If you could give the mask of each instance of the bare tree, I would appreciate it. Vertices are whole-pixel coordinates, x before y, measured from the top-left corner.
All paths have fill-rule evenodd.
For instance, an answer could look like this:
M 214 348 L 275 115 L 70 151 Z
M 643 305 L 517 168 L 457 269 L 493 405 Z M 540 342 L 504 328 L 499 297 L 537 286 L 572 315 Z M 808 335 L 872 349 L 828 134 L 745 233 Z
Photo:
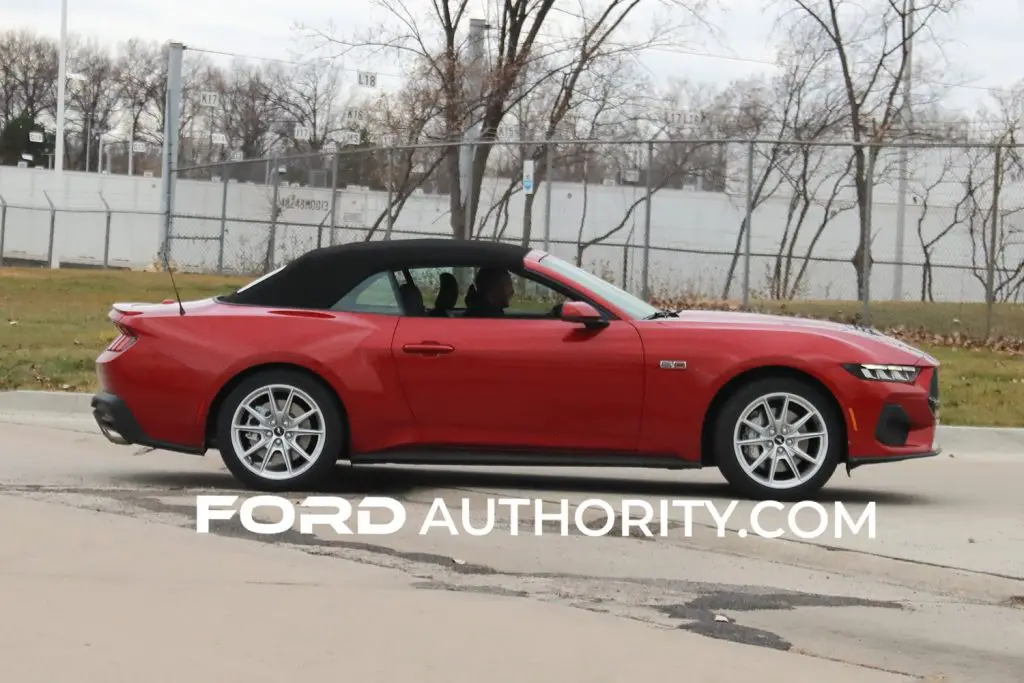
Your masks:
M 394 225 L 410 196 L 432 177 L 447 157 L 445 150 L 438 148 L 419 148 L 416 144 L 425 137 L 431 124 L 440 112 L 439 100 L 435 92 L 414 74 L 408 83 L 396 93 L 381 95 L 369 108 L 369 132 L 376 140 L 384 142 L 386 157 L 378 171 L 382 183 L 389 193 L 388 206 L 377 216 L 367 233 L 366 240 L 371 240 L 382 225 Z
M 961 228 L 965 225 L 970 209 L 973 204 L 973 190 L 975 183 L 974 176 L 975 170 L 969 163 L 964 184 L 965 189 L 952 207 L 952 215 L 948 215 L 943 219 L 942 206 L 937 205 L 932 195 L 941 194 L 942 189 L 954 182 L 954 169 L 967 156 L 960 150 L 946 151 L 937 172 L 933 178 L 924 178 L 916 181 L 911 188 L 912 202 L 918 209 L 916 224 L 916 232 L 923 256 L 920 295 L 921 301 L 934 302 L 934 281 L 933 260 L 936 246 L 955 229 Z M 931 219 L 937 215 L 938 221 Z
M 871 268 L 870 231 L 871 193 L 877 178 L 876 169 L 880 142 L 891 137 L 900 125 L 911 44 L 915 51 L 920 51 L 926 38 L 931 39 L 930 25 L 937 16 L 952 13 L 963 0 L 781 0 L 787 9 L 782 19 L 788 30 L 787 37 L 793 44 L 828 50 L 834 58 L 822 67 L 839 81 L 845 94 L 847 127 L 853 146 L 853 169 L 860 229 L 857 249 L 852 258 L 861 299 L 866 297 Z M 933 69 L 942 69 L 942 53 L 934 49 L 928 60 Z
M 364 122 L 357 120 L 365 110 L 355 107 L 347 107 L 347 103 L 343 101 L 343 79 L 341 69 L 330 60 L 314 59 L 297 65 L 273 69 L 271 77 L 272 101 L 280 117 L 274 129 L 290 149 L 297 151 L 318 151 L 335 134 L 348 127 L 354 129 Z M 304 129 L 309 132 L 308 139 L 300 139 L 296 135 L 297 129 Z
M 57 47 L 54 41 L 31 32 L 32 31 L 8 31 L 0 35 L 0 123 L 5 124 L 13 118 L 27 117 L 34 119 L 44 112 L 54 110 L 56 100 L 57 61 Z
M 581 78 L 590 65 L 604 56 L 670 40 L 698 17 L 705 0 L 664 0 L 665 15 L 655 35 L 627 47 L 614 42 L 626 19 L 636 12 L 641 0 L 582 0 L 571 10 L 555 9 L 555 0 L 510 0 L 499 5 L 496 16 L 491 17 L 485 42 L 469 46 L 460 34 L 470 16 L 468 0 L 435 0 L 429 5 L 398 0 L 375 0 L 375 4 L 390 16 L 390 21 L 361 36 L 341 38 L 319 34 L 347 51 L 362 48 L 386 52 L 403 62 L 424 65 L 430 83 L 439 95 L 441 128 L 446 141 L 460 141 L 467 132 L 478 126 L 480 145 L 474 145 L 468 166 L 470 187 L 462 188 L 459 147 L 451 146 L 447 161 L 451 226 L 456 238 L 470 238 L 480 202 L 480 190 L 494 139 L 509 110 L 536 87 L 552 79 L 561 85 L 549 116 L 550 124 L 545 140 L 552 138 L 565 114 L 577 98 Z M 531 63 L 547 59 L 550 68 L 526 81 Z M 485 64 L 473 63 L 467 55 L 471 47 L 486 53 Z M 535 175 L 539 182 L 545 177 L 543 158 Z M 546 34 L 556 34 L 556 30 L 572 39 L 550 38 Z
M 202 150 L 206 150 L 205 161 L 212 162 L 212 135 L 215 127 L 216 111 L 212 112 L 201 105 L 202 91 L 217 91 L 218 85 L 224 79 L 220 69 L 213 65 L 205 54 L 186 51 L 182 66 L 182 81 L 179 138 L 180 148 L 179 157 L 184 156 L 191 163 L 200 163 Z M 163 144 L 167 91 L 168 47 L 164 45 L 160 47 L 156 57 L 151 94 L 146 104 L 141 137 L 159 146 Z
M 1004 191 L 1005 187 L 1019 185 L 1024 179 L 1024 159 L 1016 146 L 1021 140 L 1022 131 L 1021 115 L 1024 110 L 1024 81 L 1004 94 L 993 95 L 993 104 L 981 107 L 975 118 L 978 126 L 988 131 L 987 146 L 971 149 L 967 154 L 967 174 L 963 184 L 966 208 L 966 226 L 970 241 L 972 273 L 994 301 L 1014 301 L 1019 299 L 1024 279 L 1024 201 L 1015 193 Z M 992 291 L 988 292 L 988 277 L 990 267 L 993 271 Z
M 146 116 L 150 113 L 152 104 L 160 91 L 161 57 L 159 46 L 132 39 L 120 46 L 116 63 L 117 80 L 120 84 L 121 118 L 121 127 L 126 130 L 129 142 L 135 140 L 142 132 L 151 133 Z
M 68 62 L 69 71 L 78 76 L 68 87 L 68 117 L 69 129 L 79 134 L 81 143 L 76 146 L 68 145 L 70 166 L 88 170 L 90 161 L 85 155 L 92 150 L 91 141 L 112 128 L 120 105 L 120 92 L 114 60 L 109 51 L 94 41 L 74 40 L 69 41 Z
M 808 208 L 816 192 L 807 192 L 814 180 L 809 169 L 834 168 L 825 158 L 835 158 L 834 149 L 814 144 L 832 138 L 844 117 L 843 101 L 837 89 L 822 72 L 822 66 L 831 56 L 827 50 L 812 50 L 802 47 L 782 49 L 778 57 L 780 73 L 766 84 L 758 78 L 735 82 L 720 95 L 708 116 L 717 126 L 719 136 L 727 138 L 772 139 L 771 143 L 753 143 L 734 158 L 736 169 L 742 169 L 742 181 L 738 172 L 731 175 L 732 184 L 742 188 L 740 194 L 746 206 L 748 192 L 750 208 L 754 212 L 780 191 L 791 196 L 785 236 L 780 244 L 775 275 L 781 275 L 781 260 L 791 229 L 795 227 L 791 245 L 795 243 L 804 219 L 794 225 L 791 221 L 798 214 L 801 203 Z M 723 292 L 723 299 L 729 297 L 749 221 L 744 205 L 744 218 L 738 232 Z M 839 178 L 825 203 L 831 205 L 843 183 Z M 748 154 L 752 154 L 753 178 L 747 179 Z M 747 180 L 752 181 L 752 188 L 747 187 Z
M 278 109 L 274 99 L 273 86 L 266 69 L 237 61 L 227 69 L 219 83 L 219 100 L 222 131 L 235 146 L 242 151 L 245 158 L 256 158 L 264 156 L 268 151 L 271 133 L 275 119 L 279 118 Z

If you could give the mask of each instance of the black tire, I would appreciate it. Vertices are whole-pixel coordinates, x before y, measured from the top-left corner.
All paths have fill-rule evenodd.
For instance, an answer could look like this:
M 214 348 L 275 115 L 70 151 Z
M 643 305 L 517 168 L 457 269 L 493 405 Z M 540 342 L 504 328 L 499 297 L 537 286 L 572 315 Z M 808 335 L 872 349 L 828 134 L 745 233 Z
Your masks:
M 845 430 L 844 425 L 831 397 L 812 384 L 793 377 L 770 377 L 756 380 L 742 386 L 727 399 L 719 413 L 713 429 L 713 447 L 718 468 L 734 490 L 742 496 L 759 500 L 791 501 L 808 499 L 822 489 L 833 475 L 845 452 Z M 747 472 L 741 462 L 734 439 L 738 424 L 749 407 L 760 398 L 779 394 L 788 394 L 801 400 L 815 409 L 821 420 L 813 417 L 809 422 L 822 424 L 827 439 L 818 441 L 813 453 L 800 448 L 809 455 L 824 454 L 816 470 L 805 470 L 806 480 L 784 488 L 772 488 Z M 787 448 L 784 436 L 783 441 L 777 444 L 773 441 L 771 451 L 789 455 L 789 450 L 778 452 L 777 448 Z M 799 469 L 803 466 L 811 467 L 806 461 L 793 455 L 789 456 Z M 788 476 L 792 472 L 783 454 L 780 460 L 780 469 L 784 467 Z M 765 446 L 750 446 L 745 452 L 756 461 L 756 448 Z M 781 435 L 766 432 L 764 438 L 774 440 Z M 805 441 L 797 440 L 799 445 L 815 444 L 814 438 Z M 797 403 L 790 403 L 802 411 L 804 407 Z M 761 464 L 755 471 L 762 471 L 766 464 Z M 770 467 L 771 455 L 765 463 Z
M 344 420 L 334 395 L 315 379 L 300 371 L 274 369 L 256 373 L 240 382 L 225 399 L 217 417 L 217 437 L 219 449 L 224 463 L 238 481 L 248 488 L 267 492 L 310 489 L 323 481 L 334 471 L 343 448 L 345 432 Z M 305 454 L 316 455 L 309 460 L 303 460 L 297 456 L 289 458 L 294 470 L 304 469 L 290 476 L 285 468 L 282 451 L 278 450 L 268 463 L 268 469 L 283 469 L 279 477 L 262 475 L 243 464 L 243 452 L 239 452 L 232 438 L 232 422 L 242 403 L 260 388 L 279 387 L 275 403 L 281 408 L 282 396 L 287 396 L 289 387 L 296 390 L 292 414 L 303 411 L 303 404 L 311 403 L 320 413 L 303 423 L 312 428 L 322 428 L 323 434 L 301 436 L 292 438 L 305 439 L 298 442 Z M 263 448 L 246 459 L 261 460 L 267 454 Z M 264 433 L 259 438 L 286 438 L 276 433 Z M 239 442 L 243 443 L 249 436 L 239 435 Z M 251 434 L 263 431 L 255 426 Z

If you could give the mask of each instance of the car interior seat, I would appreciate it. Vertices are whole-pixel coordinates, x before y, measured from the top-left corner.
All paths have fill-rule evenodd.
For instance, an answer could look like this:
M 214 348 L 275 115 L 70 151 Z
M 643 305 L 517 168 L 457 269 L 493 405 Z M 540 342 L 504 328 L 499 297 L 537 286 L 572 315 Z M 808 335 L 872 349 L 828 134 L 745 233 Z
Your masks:
M 408 282 L 399 286 L 399 290 L 402 305 L 406 315 L 411 316 L 420 316 L 425 315 L 425 308 L 422 293 L 414 283 Z
M 445 272 L 440 275 L 439 284 L 439 289 L 431 315 L 438 317 L 446 317 L 450 315 L 451 309 L 455 307 L 458 301 L 459 291 L 458 281 L 452 273 Z

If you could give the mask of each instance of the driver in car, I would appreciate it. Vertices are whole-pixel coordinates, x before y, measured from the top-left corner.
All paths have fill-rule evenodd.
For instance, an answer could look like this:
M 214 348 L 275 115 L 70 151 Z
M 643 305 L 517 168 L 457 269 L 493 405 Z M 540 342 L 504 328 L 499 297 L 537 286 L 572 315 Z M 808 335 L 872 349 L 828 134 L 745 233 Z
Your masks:
M 485 267 L 479 270 L 465 297 L 466 305 L 466 317 L 502 317 L 515 292 L 511 276 L 505 269 Z

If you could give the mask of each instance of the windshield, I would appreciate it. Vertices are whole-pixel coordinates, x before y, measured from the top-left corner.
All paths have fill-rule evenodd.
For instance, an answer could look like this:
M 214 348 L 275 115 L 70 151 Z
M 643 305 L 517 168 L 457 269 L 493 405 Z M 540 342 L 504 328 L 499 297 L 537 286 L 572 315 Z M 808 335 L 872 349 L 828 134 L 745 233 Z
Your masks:
M 658 309 L 612 284 L 586 271 L 555 256 L 548 254 L 541 259 L 541 263 L 606 300 L 634 319 L 641 319 L 646 318 L 656 313 Z

